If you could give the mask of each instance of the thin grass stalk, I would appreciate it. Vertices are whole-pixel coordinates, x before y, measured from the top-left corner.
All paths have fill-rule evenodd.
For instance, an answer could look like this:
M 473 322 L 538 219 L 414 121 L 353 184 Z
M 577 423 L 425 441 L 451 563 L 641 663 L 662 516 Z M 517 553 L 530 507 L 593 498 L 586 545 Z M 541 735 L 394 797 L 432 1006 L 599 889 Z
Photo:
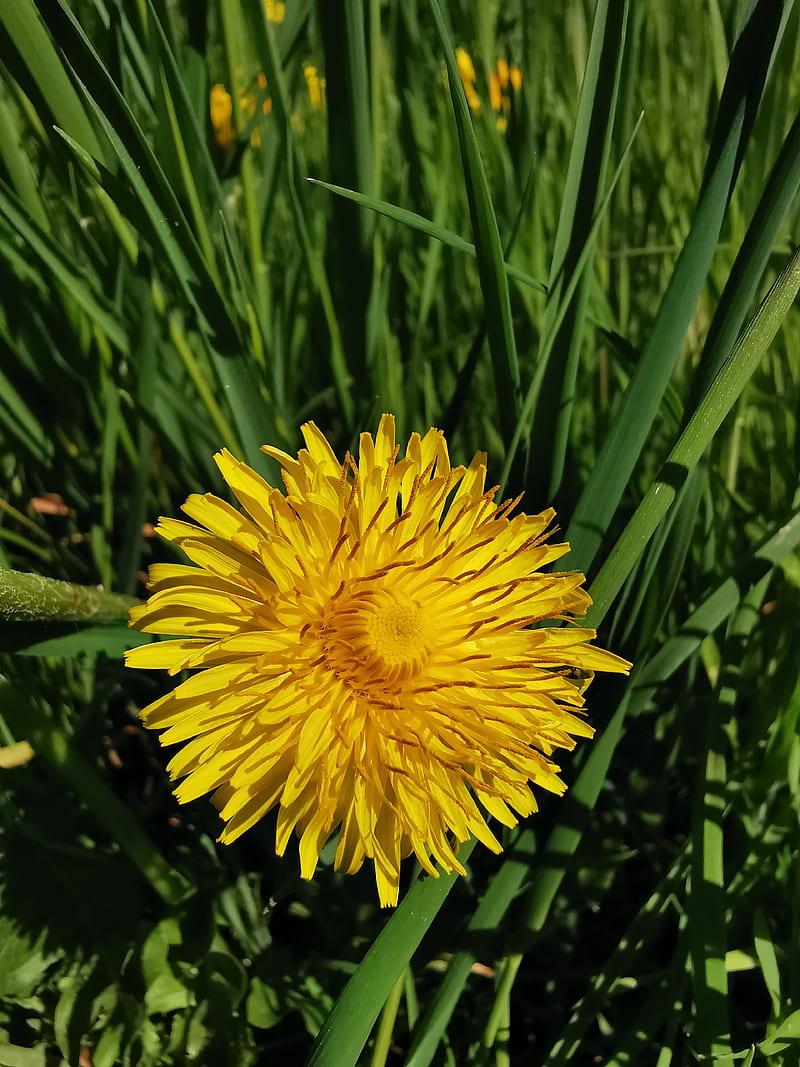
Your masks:
M 554 500 L 562 480 L 570 434 L 580 351 L 584 341 L 585 319 L 590 289 L 594 281 L 589 267 L 596 229 L 594 215 L 604 182 L 614 129 L 619 81 L 627 30 L 629 0 L 601 0 L 595 11 L 590 47 L 581 91 L 557 227 L 542 330 L 547 343 L 539 358 L 546 363 L 536 412 L 531 425 L 531 456 L 550 456 L 550 465 L 537 463 L 531 473 L 536 499 Z M 577 283 L 568 301 L 563 292 L 577 275 Z M 554 316 L 561 324 L 555 328 Z
M 496 396 L 500 428 L 504 441 L 508 444 L 518 419 L 521 405 L 519 367 L 502 246 L 487 178 L 480 154 L 465 93 L 456 63 L 451 34 L 439 0 L 428 0 L 444 58 L 463 166 L 481 288 L 485 307 L 487 335 L 494 373 Z

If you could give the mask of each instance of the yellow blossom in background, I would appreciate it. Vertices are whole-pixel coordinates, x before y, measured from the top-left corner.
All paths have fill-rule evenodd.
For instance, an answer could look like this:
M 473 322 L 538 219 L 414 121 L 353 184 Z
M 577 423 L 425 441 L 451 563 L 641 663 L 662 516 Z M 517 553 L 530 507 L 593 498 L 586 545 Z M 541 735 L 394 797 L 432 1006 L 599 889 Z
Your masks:
M 284 22 L 285 12 L 285 3 L 274 0 L 265 0 L 265 7 L 267 18 L 270 22 L 278 24 Z
M 303 67 L 303 71 L 311 106 L 313 110 L 322 110 L 325 105 L 324 94 L 325 84 L 325 80 L 319 76 L 317 68 L 308 62 L 304 62 Z
M 265 115 L 270 114 L 272 110 L 272 102 L 270 97 L 266 97 L 262 102 L 262 113 Z M 257 79 L 259 89 L 263 91 L 267 88 L 267 80 L 263 72 L 259 72 Z
M 353 873 L 367 860 L 373 864 L 381 905 L 397 903 L 401 859 L 413 853 L 427 872 L 463 871 L 456 847 L 473 835 L 494 852 L 502 850 L 485 816 L 509 827 L 538 808 L 531 785 L 559 794 L 565 790 L 552 754 L 593 733 L 582 714 L 586 676 L 597 670 L 627 673 L 629 663 L 590 644 L 596 632 L 575 625 L 541 626 L 541 622 L 583 615 L 590 602 L 580 572 L 545 572 L 569 547 L 547 542 L 555 512 L 511 515 L 517 501 L 495 504 L 496 489 L 485 490 L 486 456 L 478 452 L 468 467 L 451 465 L 442 431 L 412 434 L 401 457 L 392 415 L 382 416 L 376 436 L 361 434 L 359 455 L 339 459 L 314 423 L 302 426 L 305 445 L 296 458 L 270 446 L 263 450 L 283 467 L 283 492 L 224 450 L 214 458 L 242 510 L 210 494 L 190 496 L 183 508 L 193 523 L 162 517 L 156 530 L 183 550 L 195 566 L 156 563 L 149 571 L 150 599 L 130 612 L 132 627 L 178 639 L 141 646 L 127 653 L 128 666 L 198 672 L 140 713 L 147 727 L 162 730 L 161 743 L 182 746 L 168 765 L 181 803 L 211 792 L 225 825 L 219 840 L 230 843 L 277 806 L 276 851 L 283 854 L 293 833 L 298 835 L 301 875 L 311 878 L 326 840 L 339 830 L 335 867 Z
M 515 93 L 521 91 L 522 81 L 522 73 L 518 67 L 511 65 L 505 59 L 499 58 L 495 68 L 490 74 L 490 101 L 493 111 L 504 113 L 497 117 L 497 129 L 504 133 L 508 125 L 507 115 L 511 108 L 511 90 Z
M 457 48 L 455 53 L 457 66 L 460 74 L 465 93 L 470 109 L 476 114 L 480 114 L 481 101 L 474 87 L 476 76 L 473 64 L 470 55 L 462 48 Z
M 223 149 L 227 150 L 233 142 L 234 136 L 232 124 L 232 101 L 230 95 L 223 85 L 215 84 L 210 91 L 209 102 L 210 120 L 217 144 Z
M 490 74 L 490 104 L 493 110 L 497 111 L 501 110 L 503 101 L 502 92 L 498 75 L 495 69 Z

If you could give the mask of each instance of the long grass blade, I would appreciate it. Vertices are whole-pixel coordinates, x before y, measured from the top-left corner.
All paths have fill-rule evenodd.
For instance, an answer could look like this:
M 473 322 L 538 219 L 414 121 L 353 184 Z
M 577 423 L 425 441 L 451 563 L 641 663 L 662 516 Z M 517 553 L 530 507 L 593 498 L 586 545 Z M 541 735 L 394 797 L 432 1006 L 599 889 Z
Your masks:
M 782 5 L 760 3 L 745 26 L 734 50 L 722 99 L 695 216 L 661 304 L 649 337 L 592 474 L 572 517 L 567 536 L 572 548 L 570 564 L 581 570 L 588 570 L 617 506 L 649 432 L 671 374 L 715 250 L 728 203 L 778 37 Z
M 485 170 L 481 158 L 466 97 L 457 66 L 451 35 L 439 0 L 430 0 L 430 6 L 446 66 L 465 179 L 481 286 L 485 306 L 487 337 L 493 365 L 501 432 L 507 444 L 510 440 L 521 406 L 520 375 L 502 246 Z

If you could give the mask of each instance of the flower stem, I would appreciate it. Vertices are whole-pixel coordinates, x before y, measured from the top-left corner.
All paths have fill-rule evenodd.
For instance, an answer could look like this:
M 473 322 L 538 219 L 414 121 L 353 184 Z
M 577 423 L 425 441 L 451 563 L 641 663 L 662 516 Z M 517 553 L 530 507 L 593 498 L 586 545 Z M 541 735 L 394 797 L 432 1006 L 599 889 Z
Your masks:
M 391 1046 L 394 1027 L 402 995 L 405 979 L 405 972 L 398 977 L 394 984 L 385 1003 L 381 1017 L 371 1060 L 371 1067 L 385 1067 Z
M 0 568 L 0 621 L 15 622 L 32 622 L 50 620 L 73 621 L 89 621 L 101 623 L 126 620 L 128 609 L 140 602 L 135 598 L 109 592 L 101 588 L 78 585 L 36 575 Z

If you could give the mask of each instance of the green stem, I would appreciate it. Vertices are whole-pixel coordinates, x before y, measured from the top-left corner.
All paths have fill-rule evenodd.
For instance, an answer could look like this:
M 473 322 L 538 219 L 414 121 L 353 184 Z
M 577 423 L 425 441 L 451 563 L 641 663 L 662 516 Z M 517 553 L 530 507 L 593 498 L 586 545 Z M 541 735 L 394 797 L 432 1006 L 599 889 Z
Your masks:
M 135 598 L 108 592 L 100 588 L 82 586 L 36 575 L 0 568 L 0 622 L 33 622 L 49 620 L 72 621 L 89 621 L 101 623 L 125 620 L 129 609 L 140 602 Z
M 385 1067 L 391 1047 L 393 1032 L 405 982 L 405 971 L 395 982 L 386 1001 L 381 1017 L 377 1033 L 371 1061 L 371 1067 Z
M 510 1021 L 510 995 L 520 966 L 523 958 L 523 954 L 517 953 L 505 957 L 497 984 L 493 1005 L 485 1029 L 482 1043 L 485 1050 L 493 1048 L 500 1033 L 507 1033 Z M 502 1067 L 509 1062 L 503 1048 L 495 1049 L 497 1067 Z

